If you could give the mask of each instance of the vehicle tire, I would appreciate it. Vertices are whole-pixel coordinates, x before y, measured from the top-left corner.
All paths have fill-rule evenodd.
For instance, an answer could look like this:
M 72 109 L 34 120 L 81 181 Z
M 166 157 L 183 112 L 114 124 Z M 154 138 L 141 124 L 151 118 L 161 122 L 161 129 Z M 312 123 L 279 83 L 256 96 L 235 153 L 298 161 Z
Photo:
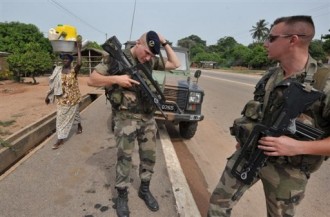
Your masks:
M 198 122 L 180 122 L 179 125 L 180 134 L 182 138 L 187 139 L 191 139 L 195 134 L 197 130 Z

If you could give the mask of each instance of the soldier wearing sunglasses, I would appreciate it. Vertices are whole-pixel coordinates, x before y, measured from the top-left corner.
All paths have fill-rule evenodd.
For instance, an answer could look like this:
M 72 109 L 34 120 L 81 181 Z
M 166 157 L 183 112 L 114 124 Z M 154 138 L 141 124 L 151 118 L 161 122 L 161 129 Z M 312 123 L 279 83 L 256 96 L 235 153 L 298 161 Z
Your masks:
M 326 155 L 330 155 L 330 70 L 319 65 L 309 54 L 309 45 L 315 34 L 315 28 L 311 16 L 291 16 L 276 19 L 273 24 L 269 35 L 264 43 L 269 59 L 278 61 L 279 65 L 269 70 L 257 84 L 254 94 L 254 100 L 249 101 L 242 112 L 243 116 L 235 120 L 232 133 L 238 142 L 235 153 L 229 158 L 225 169 L 216 187 L 211 196 L 207 217 L 224 216 L 230 216 L 232 209 L 246 191 L 257 181 L 261 180 L 265 194 L 267 213 L 263 216 L 274 217 L 284 216 L 288 217 L 294 216 L 296 207 L 304 198 L 306 186 L 311 173 L 317 170 L 323 162 Z M 262 166 L 254 178 L 251 184 L 245 184 L 233 175 L 232 169 L 241 152 L 242 148 L 255 125 L 266 119 L 271 119 L 275 116 L 271 109 L 276 108 L 281 95 L 278 91 L 277 85 L 289 79 L 318 90 L 324 94 L 323 98 L 315 102 L 296 118 L 307 125 L 324 131 L 324 136 L 320 139 L 308 141 L 289 135 L 281 135 L 277 137 L 263 136 L 257 142 L 256 148 L 263 150 L 265 155 L 269 156 L 266 165 Z

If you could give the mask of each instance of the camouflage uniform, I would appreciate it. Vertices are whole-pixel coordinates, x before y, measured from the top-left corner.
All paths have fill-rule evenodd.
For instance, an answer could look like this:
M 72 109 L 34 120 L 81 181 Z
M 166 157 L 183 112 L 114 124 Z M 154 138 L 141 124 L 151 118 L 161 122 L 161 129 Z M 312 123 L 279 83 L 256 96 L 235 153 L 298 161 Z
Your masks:
M 223 216 L 230 216 L 232 208 L 239 200 L 246 190 L 250 188 L 256 182 L 261 179 L 265 193 L 267 209 L 267 216 L 271 217 L 280 216 L 294 216 L 296 207 L 304 197 L 305 190 L 310 174 L 319 168 L 324 160 L 323 156 L 301 155 L 290 157 L 269 157 L 266 165 L 260 171 L 259 175 L 254 180 L 251 185 L 247 185 L 237 179 L 232 175 L 231 171 L 236 160 L 240 154 L 241 149 L 238 149 L 229 159 L 221 177 L 217 185 L 210 198 L 210 204 L 208 212 L 208 217 Z M 320 101 L 316 102 L 297 119 L 315 127 L 321 129 L 326 132 L 326 137 L 330 136 L 330 70 L 323 67 L 318 67 L 315 60 L 310 57 L 305 70 L 295 76 L 297 80 L 305 84 L 309 82 L 315 88 L 324 92 L 326 96 L 322 103 Z M 271 113 L 266 109 L 270 107 L 265 105 L 275 104 L 276 100 L 268 100 L 272 95 L 272 91 L 276 84 L 283 80 L 283 70 L 279 67 L 270 70 L 259 82 L 256 87 L 254 102 L 259 101 L 261 104 L 249 102 L 242 113 L 244 117 L 234 120 L 234 126 L 240 125 L 244 132 L 234 133 L 238 142 L 242 145 L 249 135 L 255 123 L 257 123 L 260 117 L 271 117 Z M 252 105 L 264 105 L 265 110 Z M 312 77 L 317 72 L 320 76 Z
M 132 155 L 136 139 L 139 146 L 140 163 L 139 174 L 142 181 L 150 181 L 155 163 L 156 139 L 157 126 L 153 115 L 154 107 L 147 99 L 143 97 L 140 89 L 135 87 L 128 89 L 115 85 L 109 88 L 108 97 L 112 105 L 112 109 L 114 117 L 114 125 L 115 123 L 114 133 L 118 150 L 117 154 L 116 177 L 116 182 L 115 187 L 122 189 L 128 187 L 130 183 L 130 172 L 132 165 Z M 111 58 L 107 56 L 102 63 L 98 64 L 95 68 L 98 73 L 105 75 L 109 75 L 117 73 L 118 69 L 115 61 Z M 165 69 L 159 58 L 155 58 L 150 61 L 143 64 L 151 70 L 154 69 Z M 128 48 L 124 52 L 130 61 L 135 65 L 139 61 L 133 58 Z M 141 76 L 145 77 L 142 72 Z M 149 85 L 148 80 L 146 80 L 148 85 Z

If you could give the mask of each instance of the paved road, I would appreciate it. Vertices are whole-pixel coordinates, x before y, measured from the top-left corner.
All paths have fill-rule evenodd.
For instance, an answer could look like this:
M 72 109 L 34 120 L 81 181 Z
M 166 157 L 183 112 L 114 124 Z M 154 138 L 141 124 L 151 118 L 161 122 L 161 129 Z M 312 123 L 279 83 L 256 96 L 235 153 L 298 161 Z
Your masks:
M 229 83 L 236 83 L 237 85 L 241 85 L 254 87 L 255 85 L 261 77 L 261 75 L 253 74 L 248 75 L 244 74 L 228 72 L 217 70 L 204 70 L 203 69 L 201 78 L 203 81 L 203 78 L 210 78 L 224 82 Z
M 72 134 L 70 139 L 58 150 L 52 150 L 51 146 L 56 140 L 55 136 L 51 137 L 21 161 L 20 165 L 11 170 L 0 178 L 0 217 L 72 217 L 80 216 L 89 217 L 116 216 L 113 206 L 113 201 L 116 196 L 116 192 L 114 188 L 116 152 L 114 137 L 110 130 L 109 114 L 110 110 L 109 105 L 105 106 L 105 99 L 102 95 L 82 112 L 83 134 L 78 135 Z M 171 170 L 178 171 L 175 176 L 179 175 L 180 169 L 171 156 L 165 159 L 163 147 L 158 139 L 157 162 L 151 188 L 160 205 L 160 210 L 155 213 L 148 210 L 142 200 L 137 197 L 137 190 L 139 186 L 137 149 L 133 157 L 134 166 L 131 173 L 132 183 L 129 193 L 129 205 L 132 217 L 147 217 L 151 216 L 172 217 L 177 216 L 182 207 L 177 208 L 177 202 L 175 194 L 185 195 L 186 189 L 176 186 L 177 192 L 173 192 L 173 177 L 169 176 L 168 164 Z M 199 216 L 198 212 L 196 215 L 192 214 L 185 216 Z M 185 207 L 190 211 L 194 207 Z M 160 135 L 166 139 L 166 134 Z M 169 144 L 166 148 L 168 154 Z

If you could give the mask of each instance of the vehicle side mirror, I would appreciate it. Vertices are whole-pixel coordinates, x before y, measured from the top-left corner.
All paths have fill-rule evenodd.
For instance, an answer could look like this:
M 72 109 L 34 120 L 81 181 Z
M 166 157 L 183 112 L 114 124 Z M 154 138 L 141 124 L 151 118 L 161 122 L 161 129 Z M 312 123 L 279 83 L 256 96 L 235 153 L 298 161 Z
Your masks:
M 200 77 L 202 72 L 200 71 L 202 70 L 196 70 L 194 76 L 195 78 L 199 78 Z

